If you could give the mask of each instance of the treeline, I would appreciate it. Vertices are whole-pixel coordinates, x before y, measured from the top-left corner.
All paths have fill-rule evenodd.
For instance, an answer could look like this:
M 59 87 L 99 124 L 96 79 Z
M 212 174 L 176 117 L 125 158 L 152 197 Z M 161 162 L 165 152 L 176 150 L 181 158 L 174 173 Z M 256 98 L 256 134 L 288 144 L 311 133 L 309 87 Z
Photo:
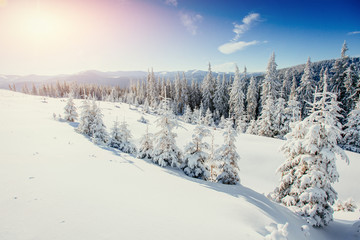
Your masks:
M 143 105 L 145 111 L 156 111 L 161 101 L 160 96 L 165 96 L 170 102 L 170 108 L 174 114 L 180 116 L 187 122 L 193 122 L 199 114 L 203 117 L 203 121 L 208 125 L 223 125 L 226 118 L 232 118 L 234 126 L 241 132 L 271 137 L 283 138 L 289 131 L 291 123 L 301 120 L 308 116 L 311 109 L 309 103 L 313 102 L 315 92 L 321 92 L 326 80 L 329 90 L 337 95 L 337 101 L 341 102 L 340 123 L 346 124 L 349 113 L 354 109 L 360 94 L 359 67 L 359 59 L 350 57 L 346 55 L 348 49 L 345 41 L 341 50 L 341 58 L 332 61 L 328 60 L 313 64 L 309 58 L 305 66 L 298 66 L 281 70 L 277 70 L 274 52 L 271 56 L 264 76 L 250 77 L 245 67 L 242 74 L 236 65 L 234 75 L 216 74 L 212 72 L 210 63 L 206 77 L 201 82 L 186 78 L 185 73 L 178 73 L 173 81 L 167 78 L 156 76 L 153 71 L 149 71 L 147 78 L 133 83 L 127 88 L 71 83 L 57 83 L 53 85 L 45 84 L 37 88 L 34 84 L 29 90 L 25 84 L 22 91 L 26 93 L 54 97 L 66 97 L 71 90 L 75 98 L 85 98 L 90 96 L 98 100 L 117 102 L 123 102 L 136 105 Z

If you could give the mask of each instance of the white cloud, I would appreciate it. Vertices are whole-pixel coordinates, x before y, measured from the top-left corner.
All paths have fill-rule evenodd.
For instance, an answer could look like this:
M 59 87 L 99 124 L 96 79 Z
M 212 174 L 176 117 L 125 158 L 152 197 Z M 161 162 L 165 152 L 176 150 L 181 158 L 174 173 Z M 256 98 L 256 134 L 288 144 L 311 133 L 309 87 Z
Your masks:
M 254 41 L 247 42 L 243 41 L 233 42 L 226 43 L 218 47 L 218 50 L 223 53 L 226 54 L 230 54 L 243 49 L 249 46 L 260 44 L 260 42 L 256 40 L 252 40 Z
M 352 31 L 354 32 L 349 32 L 348 35 L 351 35 L 360 34 L 360 31 Z
M 202 21 L 203 17 L 199 14 L 196 14 L 190 13 L 181 12 L 179 13 L 180 17 L 182 23 L 192 35 L 196 35 L 198 26 L 197 25 L 198 23 Z
M 252 13 L 250 14 L 249 14 L 242 19 L 242 24 L 238 24 L 234 23 L 234 27 L 233 31 L 236 35 L 233 40 L 235 41 L 239 39 L 243 33 L 244 33 L 249 30 L 252 24 L 260 20 L 260 14 L 256 13 Z
M 177 0 L 166 0 L 165 3 L 165 4 L 170 5 L 176 7 L 177 7 L 178 3 Z
M 241 36 L 247 31 L 248 31 L 255 22 L 260 21 L 260 14 L 258 13 L 252 13 L 245 16 L 242 20 L 242 24 L 233 23 L 234 27 L 233 32 L 236 34 L 234 38 L 229 42 L 222 45 L 218 47 L 218 50 L 224 54 L 230 54 L 240 50 L 242 50 L 247 47 L 253 45 L 257 45 L 261 43 L 267 43 L 267 41 L 260 42 L 256 40 L 245 42 L 247 41 L 238 41 Z

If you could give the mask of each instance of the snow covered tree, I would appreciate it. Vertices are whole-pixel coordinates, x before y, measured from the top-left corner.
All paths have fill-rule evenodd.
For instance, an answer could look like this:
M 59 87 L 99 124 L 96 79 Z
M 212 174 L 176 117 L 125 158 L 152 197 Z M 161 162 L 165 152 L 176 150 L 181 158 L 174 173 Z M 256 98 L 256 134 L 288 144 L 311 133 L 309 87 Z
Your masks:
M 345 40 L 341 50 L 341 58 L 336 60 L 331 70 L 333 74 L 330 80 L 330 86 L 331 91 L 338 94 L 338 101 L 342 102 L 343 103 L 348 101 L 350 99 L 346 99 L 349 97 L 345 87 L 345 72 L 348 67 L 349 62 L 349 58 L 346 54 L 347 49 L 348 51 L 347 45 Z M 351 109 L 343 109 L 346 111 L 342 114 L 346 115 L 350 110 Z M 343 116 L 341 120 L 343 120 L 344 116 Z M 347 107 L 346 104 L 345 107 Z
M 218 126 L 219 128 L 223 129 L 226 125 L 226 120 L 224 116 L 221 116 Z
M 257 126 L 258 134 L 262 136 L 273 137 L 277 134 L 277 130 L 275 124 L 275 106 L 273 98 L 269 95 L 262 109 L 261 114 L 257 122 Z
M 141 139 L 140 143 L 140 147 L 138 151 L 137 157 L 141 159 L 145 159 L 144 158 L 148 159 L 152 159 L 153 147 L 153 135 L 148 132 L 148 125 L 146 131 L 146 132 Z
M 207 109 L 203 122 L 204 125 L 209 126 L 214 126 L 214 123 L 213 116 L 210 110 L 208 109 Z
M 348 49 L 347 45 L 346 40 L 345 40 L 342 47 L 341 52 L 341 58 L 343 58 L 343 59 L 349 56 L 346 55 L 346 52 Z
M 234 124 L 237 126 L 237 122 L 242 120 L 244 119 L 245 111 L 245 104 L 244 83 L 244 79 L 242 79 L 241 79 L 239 70 L 237 65 L 235 65 L 235 75 L 234 80 L 230 88 L 229 97 L 229 116 L 235 120 Z M 244 77 L 245 79 L 246 74 L 246 68 L 245 66 L 244 73 Z
M 175 86 L 174 93 L 175 91 L 174 102 L 174 111 L 175 115 L 179 115 L 182 114 L 182 101 L 181 96 L 182 90 L 182 86 L 180 78 L 180 76 L 179 72 L 178 72 L 175 78 Z
M 246 131 L 246 134 L 251 134 L 256 135 L 258 134 L 257 123 L 255 120 L 251 120 L 248 127 Z
M 265 105 L 267 100 L 269 96 L 274 100 L 278 98 L 279 95 L 280 85 L 278 77 L 277 69 L 277 65 L 275 61 L 275 53 L 273 52 L 268 62 L 267 68 L 266 72 L 265 77 L 261 86 L 261 102 L 262 106 Z
M 211 112 L 214 112 L 214 101 L 213 103 L 216 86 L 215 79 L 212 74 L 210 62 L 208 72 L 203 81 L 202 86 L 202 104 L 204 109 L 210 109 Z
M 343 143 L 343 147 L 347 150 L 348 150 L 360 153 L 360 96 L 355 108 L 349 114 L 347 120 L 347 122 L 344 127 L 345 127 L 344 134 Z
M 162 106 L 161 113 L 160 117 L 156 121 L 157 125 L 160 129 L 160 131 L 156 133 L 154 141 L 154 149 L 152 154 L 153 158 L 153 162 L 163 167 L 170 165 L 171 167 L 175 167 L 179 168 L 182 162 L 181 159 L 181 153 L 176 144 L 175 139 L 177 135 L 171 131 L 178 125 L 171 112 L 168 108 L 168 99 L 164 98 L 162 102 Z
M 215 109 L 219 112 L 219 115 L 217 120 L 219 120 L 221 116 L 225 116 L 226 117 L 228 113 L 228 101 L 229 101 L 227 92 L 226 88 L 226 84 L 225 73 L 223 75 L 222 82 L 220 79 L 220 75 L 218 76 L 216 84 L 216 89 L 214 97 L 214 105 Z
M 302 116 L 304 117 L 308 115 L 309 104 L 311 104 L 315 90 L 315 84 L 310 57 L 309 57 L 305 66 L 304 72 L 301 79 L 300 84 L 300 85 L 297 90 L 299 98 L 299 100 L 301 104 L 301 108 Z
M 122 152 L 129 153 L 131 154 L 136 153 L 136 148 L 135 146 L 131 141 L 132 136 L 130 130 L 128 129 L 128 125 L 125 120 L 120 124 L 119 131 L 120 134 L 118 135 L 119 137 L 118 139 L 120 143 L 118 149 L 122 151 Z
M 77 110 L 73 101 L 73 94 L 72 91 L 69 95 L 67 103 L 64 109 L 64 116 L 66 121 L 73 122 L 77 119 L 78 115 L 76 110 Z
M 81 109 L 82 109 L 81 112 L 80 116 L 79 123 L 77 130 L 80 133 L 90 136 L 92 135 L 92 133 L 90 129 L 91 126 L 93 121 L 93 117 L 88 99 L 85 99 L 82 104 Z
M 185 72 L 183 72 L 182 82 L 181 89 L 181 107 L 182 105 L 181 113 L 185 113 L 184 112 L 185 107 L 189 104 L 189 89 L 187 80 L 185 74 Z
M 183 116 L 181 117 L 184 122 L 188 123 L 192 123 L 193 117 L 193 115 L 190 107 L 188 106 L 190 105 L 186 105 Z
M 291 88 L 290 92 L 289 99 L 297 99 L 297 81 L 295 75 L 293 75 Z
M 281 97 L 279 98 L 278 98 L 275 105 L 274 118 L 274 123 L 276 134 L 278 137 L 283 138 L 287 132 L 288 130 L 286 123 L 288 119 L 288 117 L 285 110 L 285 99 Z
M 285 99 L 285 101 L 287 100 L 290 94 L 292 83 L 292 73 L 290 69 L 288 69 L 285 73 L 285 74 L 282 85 L 281 92 L 281 97 Z
M 348 158 L 345 153 L 337 144 L 341 137 L 341 132 L 338 121 L 339 114 L 333 109 L 338 109 L 337 103 L 330 100 L 337 97 L 333 93 L 327 92 L 327 87 L 325 83 L 324 89 L 322 93 L 315 93 L 310 115 L 293 127 L 291 132 L 286 136 L 287 140 L 282 149 L 288 159 L 277 170 L 281 175 L 281 179 L 279 187 L 275 189 L 273 196 L 275 200 L 289 206 L 293 206 L 302 215 L 308 218 L 308 221 L 314 226 L 320 227 L 328 224 L 333 218 L 333 211 L 332 206 L 337 198 L 337 193 L 331 185 L 338 181 L 339 175 L 336 169 L 336 159 L 339 157 L 348 162 Z
M 122 133 L 120 132 L 119 123 L 117 119 L 116 120 L 115 122 L 114 120 L 114 124 L 111 130 L 110 136 L 109 143 L 108 143 L 110 147 L 119 149 L 122 141 Z
M 252 76 L 250 79 L 250 81 L 247 93 L 247 99 L 246 97 L 247 103 L 247 108 L 246 110 L 248 118 L 249 121 L 254 120 L 255 120 L 257 115 L 258 99 L 258 90 L 256 85 L 256 81 L 254 77 Z
M 301 111 L 300 104 L 296 99 L 296 97 L 292 97 L 292 95 L 291 95 L 285 109 L 285 113 L 287 117 L 287 120 L 285 124 L 285 127 L 287 134 L 290 130 L 290 125 L 301 120 Z
M 210 178 L 210 173 L 206 162 L 209 156 L 210 155 L 204 151 L 209 149 L 209 145 L 205 142 L 203 142 L 203 138 L 210 135 L 210 131 L 203 126 L 198 124 L 194 130 L 194 134 L 192 136 L 192 141 L 185 148 L 184 159 L 184 163 L 182 167 L 185 174 L 191 177 L 198 178 L 202 178 L 200 179 L 206 180 Z
M 153 69 L 152 68 L 150 73 L 148 70 L 147 80 L 147 84 L 146 88 L 147 92 L 147 96 L 148 104 L 152 107 L 154 107 L 158 105 L 158 98 L 159 94 L 156 80 L 155 75 L 153 71 Z
M 105 144 L 108 142 L 109 138 L 108 134 L 106 130 L 106 127 L 103 122 L 103 115 L 94 98 L 91 109 L 91 112 L 93 121 L 91 122 L 90 129 L 92 140 L 94 143 L 99 144 Z
M 224 136 L 224 143 L 217 151 L 216 160 L 219 164 L 219 169 L 220 167 L 221 173 L 217 177 L 217 181 L 226 184 L 235 185 L 240 183 L 238 162 L 240 158 L 236 150 L 235 142 L 236 140 L 235 138 L 237 134 L 233 127 L 232 128 L 233 122 L 231 119 L 227 119 L 226 126 L 223 136 Z
M 344 97 L 346 101 L 343 102 L 343 106 L 346 114 L 350 112 L 353 109 L 357 99 L 359 98 L 360 89 L 357 90 L 357 83 L 360 83 L 359 80 L 359 76 L 355 69 L 355 64 L 353 63 L 349 65 L 349 67 L 345 70 L 344 75 L 344 85 L 346 92 L 344 93 Z

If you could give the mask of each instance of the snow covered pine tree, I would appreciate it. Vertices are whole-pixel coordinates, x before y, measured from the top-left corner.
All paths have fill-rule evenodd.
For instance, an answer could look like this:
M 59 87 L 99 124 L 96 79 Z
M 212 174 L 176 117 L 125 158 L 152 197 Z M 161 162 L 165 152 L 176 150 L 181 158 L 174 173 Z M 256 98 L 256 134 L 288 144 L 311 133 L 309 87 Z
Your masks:
M 73 101 L 73 92 L 70 92 L 66 106 L 64 108 L 64 116 L 66 121 L 73 122 L 77 119 L 78 115 L 76 110 L 77 110 Z
M 234 128 L 232 127 L 233 123 L 233 119 L 228 119 L 226 123 L 224 134 L 224 143 L 217 151 L 216 161 L 219 162 L 219 167 L 221 171 L 216 180 L 224 184 L 235 185 L 240 183 L 238 162 L 240 157 L 237 153 L 235 145 L 235 138 L 237 134 Z
M 173 128 L 178 125 L 176 121 L 173 116 L 172 112 L 168 108 L 168 99 L 164 98 L 162 101 L 161 116 L 156 120 L 157 125 L 161 130 L 156 134 L 155 139 L 154 149 L 152 154 L 153 158 L 153 162 L 163 167 L 170 165 L 171 167 L 175 167 L 179 168 L 181 165 L 181 153 L 177 146 L 175 141 L 176 133 L 172 132 Z
M 273 194 L 273 199 L 288 206 L 293 206 L 303 216 L 307 217 L 310 224 L 317 227 L 321 227 L 327 225 L 333 218 L 333 211 L 332 206 L 337 198 L 337 193 L 331 185 L 338 180 L 339 176 L 337 171 L 335 162 L 338 156 L 348 162 L 348 158 L 344 151 L 336 144 L 341 137 L 341 130 L 339 129 L 338 114 L 339 109 L 338 104 L 334 99 L 336 99 L 336 95 L 327 91 L 326 80 L 323 93 L 315 93 L 310 115 L 300 122 L 295 125 L 291 132 L 287 136 L 287 142 L 282 146 L 282 150 L 287 157 L 285 163 L 281 165 L 277 171 L 281 173 L 281 179 L 280 186 L 276 188 Z
M 146 131 L 146 132 L 141 139 L 140 143 L 140 147 L 138 151 L 137 157 L 141 159 L 147 158 L 148 159 L 152 159 L 153 145 L 152 140 L 153 142 L 153 136 L 148 131 L 148 125 Z
M 200 178 L 206 180 L 210 177 L 208 166 L 206 164 L 208 157 L 208 153 L 203 151 L 209 149 L 209 145 L 201 140 L 210 134 L 209 130 L 200 124 L 198 124 L 194 130 L 194 134 L 192 136 L 192 141 L 185 148 L 184 164 L 182 168 L 187 175 L 191 177 Z

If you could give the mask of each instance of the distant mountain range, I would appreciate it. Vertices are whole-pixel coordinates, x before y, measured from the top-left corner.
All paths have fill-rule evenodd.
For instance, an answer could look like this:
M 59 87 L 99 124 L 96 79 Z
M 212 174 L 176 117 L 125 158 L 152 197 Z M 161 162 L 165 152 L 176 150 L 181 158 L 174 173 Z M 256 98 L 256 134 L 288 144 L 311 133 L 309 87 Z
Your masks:
M 27 75 L 23 76 L 19 75 L 0 75 L 0 88 L 5 89 L 9 89 L 9 84 L 14 84 L 19 91 L 23 85 L 27 84 L 29 88 L 33 83 L 37 86 L 45 83 L 68 82 L 72 82 L 93 84 L 124 87 L 129 86 L 131 81 L 145 80 L 148 73 L 145 71 L 122 71 L 104 72 L 92 70 L 72 74 L 50 75 L 51 76 L 41 75 Z M 189 70 L 184 73 L 189 82 L 193 79 L 196 81 L 202 81 L 206 75 L 208 71 L 196 70 Z M 313 64 L 313 68 L 316 78 L 317 78 L 322 67 L 331 69 L 331 68 L 335 62 L 335 58 L 330 60 L 326 60 L 315 62 Z M 293 67 L 285 68 L 279 70 L 279 76 L 282 77 L 288 69 L 293 71 L 299 80 L 303 72 L 305 64 L 301 64 Z M 174 80 L 178 72 L 179 71 L 171 71 L 169 72 L 155 72 L 155 76 L 167 79 Z M 360 68 L 360 57 L 351 58 L 351 61 L 356 64 L 357 67 Z M 263 76 L 265 72 L 257 72 L 255 73 L 248 73 L 248 76 Z M 223 75 L 222 71 L 218 73 L 214 72 L 212 76 Z M 227 78 L 235 73 L 225 73 Z M 180 70 L 179 72 L 182 78 L 182 73 Z
M 66 74 L 45 76 L 43 75 L 28 75 L 24 76 L 18 75 L 0 75 L 0 88 L 4 89 L 8 89 L 10 85 L 14 84 L 18 90 L 26 83 L 30 88 L 33 83 L 37 86 L 46 83 L 67 82 L 72 82 L 94 84 L 125 87 L 129 85 L 131 81 L 145 80 L 148 73 L 144 71 L 126 71 L 104 72 L 93 70 L 88 70 L 90 71 L 85 71 L 74 74 Z M 195 81 L 199 81 L 203 80 L 207 73 L 207 71 L 197 70 L 190 70 L 185 72 L 186 77 L 190 82 L 193 78 Z M 158 77 L 167 79 L 174 80 L 178 72 L 176 71 L 169 72 L 154 72 L 155 76 Z M 264 74 L 262 73 L 252 73 L 249 75 L 254 75 L 256 76 Z M 215 77 L 219 74 L 224 74 L 222 73 L 214 73 L 213 74 Z M 234 73 L 226 73 L 226 77 L 229 77 L 229 75 Z M 179 71 L 181 77 L 182 79 L 182 72 Z

